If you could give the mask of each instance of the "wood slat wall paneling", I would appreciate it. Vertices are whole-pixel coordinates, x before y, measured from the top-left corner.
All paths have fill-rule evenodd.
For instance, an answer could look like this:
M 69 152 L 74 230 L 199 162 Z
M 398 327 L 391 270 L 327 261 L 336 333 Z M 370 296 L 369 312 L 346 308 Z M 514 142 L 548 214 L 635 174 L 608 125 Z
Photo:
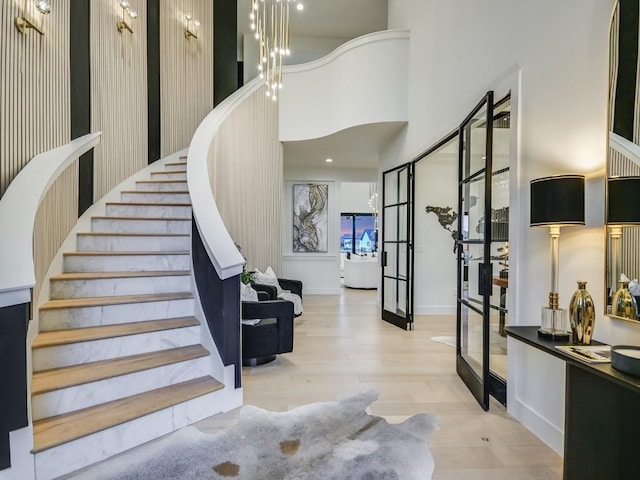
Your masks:
M 116 0 L 93 0 L 91 4 L 91 103 L 92 131 L 102 131 L 102 140 L 94 151 L 95 187 L 95 200 L 99 199 L 121 182 L 148 164 L 148 130 L 147 71 L 146 0 L 130 0 L 131 5 L 138 13 L 138 18 L 132 22 L 133 35 L 126 30 L 119 34 L 116 25 L 123 12 Z
M 282 229 L 283 161 L 282 146 L 278 140 L 278 115 L 277 104 L 266 97 L 263 86 L 235 109 L 220 127 L 214 141 L 213 154 L 209 161 L 209 170 L 216 203 L 227 228 L 234 241 L 242 247 L 242 253 L 247 259 L 247 269 L 259 268 L 263 270 L 271 265 L 278 274 L 281 270 L 282 245 L 281 234 Z
M 70 138 L 69 19 L 69 0 L 53 1 L 50 15 L 44 16 L 35 9 L 35 3 L 18 0 L 2 0 L 0 7 L 0 61 L 0 198 L 4 193 L 8 185 L 33 156 L 39 153 L 55 148 L 68 142 Z M 15 17 L 25 15 L 42 28 L 46 35 L 42 36 L 29 28 L 24 36 L 14 26 Z
M 197 127 L 203 119 L 213 108 L 213 2 L 205 2 L 197 0 L 163 0 L 161 4 L 160 17 L 160 50 L 162 54 L 160 58 L 160 119 L 161 157 L 169 155 L 188 146 Z M 198 38 L 184 38 L 185 27 L 184 16 L 186 12 L 192 13 L 193 18 L 202 22 L 197 32 Z
M 38 299 L 44 279 L 51 263 L 62 244 L 77 221 L 78 189 L 78 174 L 79 162 L 75 161 L 64 171 L 52 185 L 40 204 L 36 217 L 34 227 L 34 262 L 36 283 L 33 293 L 33 298 Z

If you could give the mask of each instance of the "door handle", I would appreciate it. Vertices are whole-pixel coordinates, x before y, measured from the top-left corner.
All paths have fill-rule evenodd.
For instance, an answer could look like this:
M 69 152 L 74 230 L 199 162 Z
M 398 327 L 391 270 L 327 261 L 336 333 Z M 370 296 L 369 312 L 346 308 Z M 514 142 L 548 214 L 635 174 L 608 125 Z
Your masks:
M 386 267 L 387 265 L 387 253 L 388 252 L 384 251 L 382 253 L 381 263 L 382 267 Z

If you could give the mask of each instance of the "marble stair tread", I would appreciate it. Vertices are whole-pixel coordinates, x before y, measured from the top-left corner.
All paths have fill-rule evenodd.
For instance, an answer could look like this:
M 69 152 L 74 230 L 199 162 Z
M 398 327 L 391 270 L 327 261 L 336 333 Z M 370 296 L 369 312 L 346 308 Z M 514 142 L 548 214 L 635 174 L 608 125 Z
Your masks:
M 134 355 L 88 363 L 33 372 L 31 387 L 32 396 L 98 381 L 173 364 L 208 356 L 210 352 L 201 345 L 192 345 L 185 347 L 181 347 Z
M 115 232 L 82 232 L 77 234 L 77 236 L 102 236 L 113 237 L 117 236 L 130 237 L 146 237 L 150 236 L 167 237 L 187 237 L 191 235 L 189 234 L 164 233 L 137 233 Z M 131 220 L 129 217 L 125 220 Z M 162 220 L 167 220 L 165 219 L 159 219 Z
M 131 221 L 191 221 L 191 218 L 181 217 L 134 217 L 112 216 L 92 216 L 91 219 L 108 220 Z
M 96 297 L 74 298 L 47 301 L 40 306 L 40 310 L 50 310 L 72 308 L 76 308 L 100 306 L 139 303 L 176 300 L 189 299 L 193 298 L 192 292 L 179 292 L 175 293 L 149 294 Z
M 173 276 L 187 276 L 192 273 L 188 270 L 178 270 L 172 271 L 139 271 L 107 272 L 76 272 L 64 273 L 50 276 L 50 280 L 81 280 L 104 279 L 127 278 L 150 277 Z
M 200 325 L 200 323 L 194 316 L 128 323 L 92 327 L 47 331 L 41 332 L 37 335 L 32 344 L 32 349 L 44 348 L 54 346 L 66 345 L 89 341 L 155 332 L 175 329 Z
M 190 255 L 190 251 L 164 251 L 160 252 L 154 251 L 72 251 L 63 253 L 64 256 L 136 256 L 147 255 L 151 256 L 164 255 Z
M 211 377 L 206 376 L 180 383 L 72 412 L 56 416 L 34 421 L 34 439 L 33 454 L 115 426 L 158 411 L 216 391 L 225 388 L 223 384 Z

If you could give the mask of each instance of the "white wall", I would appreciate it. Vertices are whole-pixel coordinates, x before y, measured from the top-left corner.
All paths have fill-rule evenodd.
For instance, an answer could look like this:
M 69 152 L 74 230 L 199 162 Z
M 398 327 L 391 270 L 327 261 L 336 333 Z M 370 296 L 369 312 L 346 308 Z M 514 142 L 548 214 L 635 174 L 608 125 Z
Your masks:
M 599 311 L 605 310 L 601 302 L 604 281 L 603 183 L 606 153 L 607 115 L 608 28 L 614 0 L 540 0 L 536 2 L 501 0 L 451 0 L 444 2 L 433 0 L 389 0 L 389 28 L 410 28 L 411 38 L 409 69 L 409 125 L 381 156 L 383 170 L 407 161 L 455 128 L 486 92 L 494 88 L 498 97 L 510 89 L 514 92 L 514 122 L 519 142 L 512 149 L 511 206 L 512 210 L 509 306 L 511 324 L 538 325 L 540 308 L 546 303 L 550 284 L 548 231 L 529 228 L 529 183 L 531 179 L 558 173 L 581 173 L 587 175 L 585 227 L 563 229 L 560 241 L 560 303 L 565 309 L 579 279 L 587 280 Z M 509 351 L 509 411 L 553 447 L 560 451 L 562 446 L 564 391 L 564 367 L 554 359 L 528 352 L 529 346 Z M 608 341 L 628 341 L 627 331 L 633 328 L 637 339 L 638 325 L 612 326 L 609 319 L 599 318 L 595 330 L 596 339 Z
M 373 213 L 369 205 L 370 187 L 370 182 L 341 182 L 340 186 L 341 190 L 341 203 L 340 212 L 351 213 Z
M 342 203 L 342 182 L 366 182 L 377 181 L 377 169 L 357 169 L 333 168 L 329 167 L 325 168 L 299 168 L 293 167 L 285 168 L 284 174 L 283 233 L 283 246 L 282 277 L 303 280 L 304 294 L 323 294 L 336 295 L 341 293 L 340 276 L 340 255 L 339 248 L 340 210 Z M 325 183 L 329 185 L 328 199 L 329 207 L 329 244 L 327 253 L 293 253 L 292 248 L 292 186 L 297 183 Z

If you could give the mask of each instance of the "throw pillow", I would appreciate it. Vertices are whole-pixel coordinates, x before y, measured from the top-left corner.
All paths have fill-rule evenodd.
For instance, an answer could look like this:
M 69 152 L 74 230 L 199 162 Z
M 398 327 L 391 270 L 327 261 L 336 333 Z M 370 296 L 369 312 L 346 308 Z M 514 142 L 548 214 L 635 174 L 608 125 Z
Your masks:
M 252 288 L 250 284 L 241 284 L 241 301 L 258 301 L 258 296 L 257 291 Z
M 256 268 L 253 276 L 255 283 L 268 285 L 276 287 L 277 295 L 280 295 L 283 291 L 279 284 L 276 276 L 270 266 L 264 273 L 261 272 Z

